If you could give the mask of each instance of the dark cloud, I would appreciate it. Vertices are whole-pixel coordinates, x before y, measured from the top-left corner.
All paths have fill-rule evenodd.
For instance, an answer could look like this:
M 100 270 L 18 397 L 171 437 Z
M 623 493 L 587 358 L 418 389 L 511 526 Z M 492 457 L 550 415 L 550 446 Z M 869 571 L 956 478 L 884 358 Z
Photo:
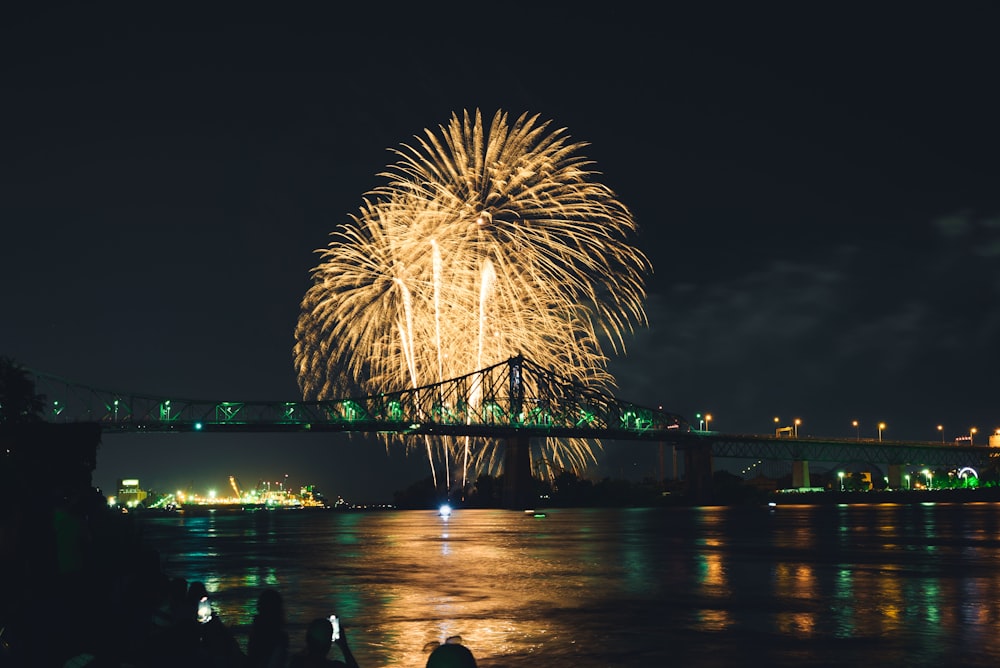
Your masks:
M 898 437 L 920 438 L 927 436 L 927 422 L 947 419 L 985 424 L 997 419 L 984 378 L 1000 372 L 998 307 L 1000 297 L 990 260 L 973 249 L 993 247 L 992 224 L 955 217 L 934 223 L 944 231 L 937 247 L 920 254 L 895 255 L 892 247 L 832 249 L 819 257 L 771 261 L 743 275 L 702 285 L 679 284 L 669 293 L 651 295 L 648 305 L 650 328 L 637 334 L 630 356 L 611 363 L 623 396 L 648 405 L 661 405 L 689 416 L 697 412 L 713 411 L 720 429 L 765 431 L 774 415 L 810 417 L 816 433 L 840 433 L 859 415 L 894 423 Z

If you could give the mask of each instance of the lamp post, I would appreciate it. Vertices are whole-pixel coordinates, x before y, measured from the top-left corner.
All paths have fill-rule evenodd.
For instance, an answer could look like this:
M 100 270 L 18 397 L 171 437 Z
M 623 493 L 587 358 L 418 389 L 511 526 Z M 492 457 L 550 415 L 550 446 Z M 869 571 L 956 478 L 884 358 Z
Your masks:
M 844 490 L 844 479 L 845 473 L 842 471 L 838 471 L 838 475 L 840 482 L 840 491 L 843 492 Z
M 703 417 L 705 417 L 705 430 L 709 432 L 709 424 L 712 419 L 712 415 L 711 414 L 707 414 Z
M 798 429 L 801 424 L 802 420 L 799 418 L 795 418 L 794 423 L 794 434 L 796 439 L 798 436 Z
M 975 444 L 974 443 L 974 436 L 977 432 L 978 431 L 976 427 L 971 427 L 970 430 L 970 446 Z
M 860 440 L 860 436 L 859 421 L 857 420 L 853 420 L 851 425 L 855 428 L 856 432 L 856 436 L 857 440 Z
M 883 431 L 886 427 L 885 423 L 881 422 L 878 425 L 878 439 L 881 443 L 882 439 L 882 433 Z
M 906 474 L 905 473 L 904 478 L 906 484 L 906 488 L 907 490 L 911 489 L 910 480 L 910 474 Z
M 943 429 L 943 425 L 938 424 L 940 425 L 937 425 L 937 429 L 939 432 L 942 444 L 944 443 Z
M 932 488 L 932 474 L 929 469 L 925 469 L 921 472 L 927 477 L 927 486 L 928 490 Z

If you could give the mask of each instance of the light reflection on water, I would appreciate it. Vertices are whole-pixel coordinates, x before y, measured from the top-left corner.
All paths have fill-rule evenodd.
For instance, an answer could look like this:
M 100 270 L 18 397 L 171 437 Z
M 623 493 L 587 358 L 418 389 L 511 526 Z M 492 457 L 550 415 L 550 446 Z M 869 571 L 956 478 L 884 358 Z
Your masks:
M 553 668 L 598 666 L 729 665 L 747 662 L 751 651 L 756 662 L 797 666 L 842 663 L 999 665 L 1000 661 L 1000 504 L 873 505 L 822 507 L 551 510 L 541 519 L 510 511 L 458 510 L 446 521 L 432 511 L 357 513 L 283 511 L 201 517 L 160 517 L 143 520 L 145 537 L 160 550 L 167 572 L 206 582 L 221 617 L 244 642 L 260 590 L 276 586 L 285 596 L 293 644 L 300 646 L 306 624 L 315 617 L 339 614 L 362 666 L 424 666 L 427 643 L 459 634 L 485 667 L 543 665 Z

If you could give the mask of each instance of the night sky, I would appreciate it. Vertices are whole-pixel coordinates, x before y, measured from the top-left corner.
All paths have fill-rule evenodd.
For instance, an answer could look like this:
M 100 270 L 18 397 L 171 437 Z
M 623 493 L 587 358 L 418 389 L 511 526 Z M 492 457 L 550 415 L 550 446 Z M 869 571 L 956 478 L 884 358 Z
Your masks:
M 886 421 L 886 438 L 935 440 L 941 423 L 947 438 L 1000 428 L 1000 133 L 995 32 L 1000 12 L 988 3 L 846 3 L 697 3 L 699 9 L 629 9 L 629 2 L 541 9 L 532 3 L 398 9 L 376 2 L 342 11 L 329 3 L 226 11 L 39 3 L 4 17 L 0 45 L 0 286 L 0 353 L 26 366 L 101 388 L 205 400 L 299 399 L 291 352 L 299 304 L 330 231 L 357 209 L 396 145 L 466 109 L 537 113 L 570 133 L 635 217 L 654 270 L 648 286 L 648 326 L 611 365 L 623 399 L 687 415 L 709 411 L 719 431 L 763 432 L 799 416 L 802 434 L 851 437 L 855 418 L 869 438 Z M 110 491 L 119 477 L 134 477 L 162 491 L 185 485 L 222 488 L 232 473 L 246 485 L 285 477 L 358 502 L 390 501 L 392 492 L 430 474 L 425 459 L 358 436 L 201 436 L 105 435 L 94 483 Z M 593 475 L 657 475 L 651 446 L 611 444 Z

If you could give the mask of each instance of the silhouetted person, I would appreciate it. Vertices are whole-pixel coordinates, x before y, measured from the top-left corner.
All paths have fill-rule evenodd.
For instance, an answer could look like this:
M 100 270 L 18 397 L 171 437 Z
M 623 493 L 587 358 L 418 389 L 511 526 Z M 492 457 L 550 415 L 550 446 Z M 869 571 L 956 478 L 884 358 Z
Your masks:
M 337 641 L 332 640 L 333 625 L 328 618 L 319 618 L 311 622 L 307 628 L 306 635 L 306 647 L 304 652 L 293 657 L 288 668 L 329 668 L 336 667 L 359 668 L 357 663 L 348 645 L 344 628 L 342 626 Z M 328 658 L 328 653 L 335 641 L 345 659 L 344 662 Z
M 282 596 L 276 589 L 266 589 L 259 595 L 257 605 L 257 614 L 254 618 L 249 634 L 247 655 L 248 665 L 254 668 L 284 668 L 288 659 L 289 649 L 289 640 L 286 628 L 285 614 Z
M 203 599 L 210 604 L 207 588 L 203 582 L 195 581 L 188 583 L 179 577 L 169 583 L 172 590 L 169 596 L 173 601 L 170 607 L 169 624 L 155 627 L 145 646 L 143 666 L 170 668 L 180 665 L 193 667 L 208 666 L 224 668 L 237 668 L 245 665 L 245 658 L 236 639 L 213 610 L 207 615 L 199 615 L 199 604 Z
M 195 619 L 197 615 L 198 604 L 202 598 L 208 596 L 208 591 L 206 585 L 200 581 L 191 581 L 188 585 L 182 617 Z
M 168 605 L 170 620 L 174 623 L 185 616 L 187 608 L 187 597 L 188 583 L 186 579 L 182 577 L 175 577 L 170 580 L 168 599 Z
M 200 632 L 198 652 L 198 658 L 202 664 L 214 668 L 243 668 L 247 663 L 247 659 L 234 636 L 215 611 L 213 610 L 208 621 L 203 621 L 203 616 L 198 614 L 197 621 Z
M 463 645 L 456 643 L 446 643 L 439 646 L 432 652 L 427 661 L 426 668 L 477 668 L 476 660 L 470 650 Z

